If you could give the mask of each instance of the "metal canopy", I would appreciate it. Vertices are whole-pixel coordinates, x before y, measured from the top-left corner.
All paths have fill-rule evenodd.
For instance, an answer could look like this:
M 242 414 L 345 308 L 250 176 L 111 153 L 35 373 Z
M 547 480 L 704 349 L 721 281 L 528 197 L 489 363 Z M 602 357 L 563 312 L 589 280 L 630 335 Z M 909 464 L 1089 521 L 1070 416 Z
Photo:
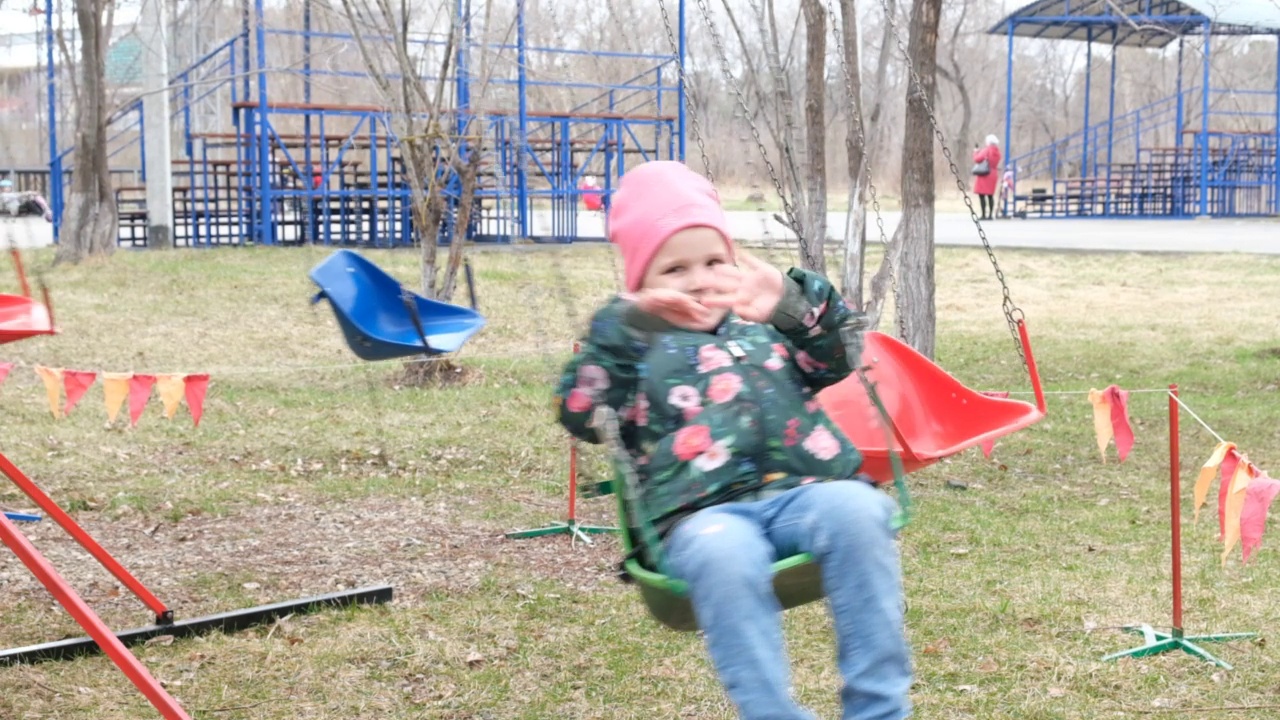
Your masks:
M 1152 48 L 1163 48 L 1182 35 L 1203 35 L 1207 24 L 1210 34 L 1230 35 L 1280 34 L 1280 3 L 1273 0 L 1037 0 L 1012 13 L 990 28 L 989 33 L 1058 40 L 1099 41 L 1120 46 Z

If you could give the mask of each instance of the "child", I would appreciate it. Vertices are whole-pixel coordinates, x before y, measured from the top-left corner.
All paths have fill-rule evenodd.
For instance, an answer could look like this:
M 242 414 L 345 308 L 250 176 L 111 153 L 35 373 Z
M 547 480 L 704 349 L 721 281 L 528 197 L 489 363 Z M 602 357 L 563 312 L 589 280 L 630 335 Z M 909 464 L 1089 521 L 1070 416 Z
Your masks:
M 716 191 L 707 180 L 678 162 L 649 162 L 623 175 L 609 212 L 610 238 L 622 254 L 627 290 L 596 313 L 581 351 L 567 367 L 557 392 L 560 421 L 579 439 L 600 442 L 590 418 L 601 403 L 618 410 L 622 433 L 642 481 L 641 506 L 663 539 L 670 575 L 685 580 L 710 656 L 731 699 L 744 719 L 813 718 L 791 698 L 779 607 L 772 590 L 771 564 L 779 558 L 810 551 L 819 564 L 835 624 L 845 720 L 894 720 L 908 716 L 911 669 L 903 626 L 900 571 L 891 521 L 896 505 L 886 494 L 857 477 L 862 458 L 813 398 L 815 391 L 844 379 L 859 360 L 864 316 L 851 310 L 823 277 L 796 268 L 785 274 L 733 247 Z

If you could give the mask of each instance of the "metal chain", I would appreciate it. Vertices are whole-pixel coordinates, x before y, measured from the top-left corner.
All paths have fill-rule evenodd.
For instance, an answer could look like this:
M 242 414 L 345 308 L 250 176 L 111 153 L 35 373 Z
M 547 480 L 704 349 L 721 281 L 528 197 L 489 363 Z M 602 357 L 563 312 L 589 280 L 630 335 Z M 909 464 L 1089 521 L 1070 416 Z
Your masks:
M 885 20 L 893 34 L 897 47 L 903 56 L 913 84 L 921 102 L 925 109 L 930 123 L 965 203 L 986 252 L 1002 288 L 1003 297 L 1002 306 L 1015 346 L 1018 356 L 1026 367 L 1027 363 L 1018 332 L 1018 320 L 1024 318 L 1023 311 L 1014 304 L 1003 272 L 999 265 L 970 197 L 958 168 L 942 133 L 930 102 L 925 96 L 923 84 L 904 44 L 900 33 L 885 0 L 878 0 L 885 14 Z
M 876 190 L 871 171 L 869 147 L 865 135 L 864 124 L 861 120 L 861 98 L 854 95 L 850 70 L 845 59 L 843 34 L 838 28 L 838 20 L 831 0 L 827 0 L 827 10 L 832 23 L 834 41 L 842 72 L 849 101 L 855 108 L 859 121 L 853 123 L 857 132 L 857 141 L 862 151 L 864 176 L 870 196 L 890 278 L 900 339 L 906 341 L 905 315 L 902 311 L 896 270 L 894 266 L 892 249 L 886 233 Z M 854 210 L 850 206 L 849 213 Z
M 679 47 L 673 33 L 672 24 L 666 7 L 665 0 L 658 0 L 659 7 L 666 35 L 684 91 L 685 101 L 688 106 L 687 116 L 690 120 L 694 138 L 698 148 L 707 178 L 714 183 L 715 179 L 700 128 L 698 108 L 694 95 L 691 90 L 679 51 Z
M 775 188 L 783 204 L 787 219 L 796 233 L 799 249 L 809 267 L 817 267 L 801 232 L 801 229 L 796 219 L 795 211 L 782 185 L 775 168 L 769 157 L 755 122 L 751 120 L 750 110 L 740 87 L 734 79 L 721 36 L 711 17 L 705 0 L 695 0 L 711 34 L 713 45 L 716 49 L 722 73 L 733 89 L 739 106 L 743 111 L 754 140 L 765 164 Z

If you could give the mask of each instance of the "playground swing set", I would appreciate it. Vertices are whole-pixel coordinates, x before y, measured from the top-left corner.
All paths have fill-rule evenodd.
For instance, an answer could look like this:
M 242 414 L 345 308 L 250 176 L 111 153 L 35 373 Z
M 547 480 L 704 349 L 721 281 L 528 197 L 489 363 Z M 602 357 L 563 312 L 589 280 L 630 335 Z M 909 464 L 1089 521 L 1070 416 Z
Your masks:
M 114 634 L 15 525 L 42 521 L 42 515 L 14 512 L 0 513 L 0 541 L 14 552 L 19 560 L 89 636 L 0 651 L 0 666 L 66 659 L 99 651 L 106 654 L 166 720 L 187 720 L 191 718 L 127 647 L 161 635 L 184 637 L 211 632 L 233 632 L 271 622 L 286 616 L 331 608 L 390 602 L 394 589 L 388 585 L 365 587 L 189 619 L 176 619 L 174 612 L 134 576 L 7 457 L 0 452 L 0 472 L 155 614 L 154 624 Z M 9 246 L 22 294 L 0 293 L 0 345 L 56 332 L 47 286 L 42 285 L 43 301 L 33 298 L 10 227 Z

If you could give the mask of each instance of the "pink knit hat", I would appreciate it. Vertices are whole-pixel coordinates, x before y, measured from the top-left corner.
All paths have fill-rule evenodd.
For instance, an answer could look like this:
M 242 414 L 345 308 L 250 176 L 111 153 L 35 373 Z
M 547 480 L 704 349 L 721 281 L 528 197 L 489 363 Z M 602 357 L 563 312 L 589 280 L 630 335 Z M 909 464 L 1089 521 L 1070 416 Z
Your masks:
M 720 205 L 718 193 L 709 181 L 678 161 L 652 161 L 640 165 L 624 174 L 612 199 L 608 216 L 610 241 L 617 244 L 623 259 L 626 287 L 631 292 L 638 290 L 647 269 L 657 251 L 674 234 L 690 227 L 709 227 L 719 232 L 732 250 L 726 217 Z

